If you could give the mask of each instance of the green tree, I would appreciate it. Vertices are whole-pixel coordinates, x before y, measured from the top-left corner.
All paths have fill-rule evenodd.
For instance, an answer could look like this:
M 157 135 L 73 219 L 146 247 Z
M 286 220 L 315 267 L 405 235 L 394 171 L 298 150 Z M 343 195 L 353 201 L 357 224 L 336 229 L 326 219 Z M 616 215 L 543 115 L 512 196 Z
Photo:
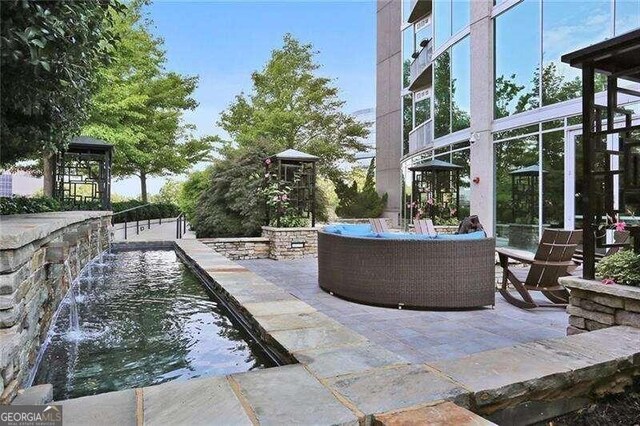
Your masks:
M 321 174 L 333 177 L 340 175 L 338 163 L 346 159 L 352 160 L 355 153 L 366 148 L 362 141 L 369 133 L 367 124 L 360 123 L 353 117 L 340 111 L 345 102 L 338 98 L 338 89 L 332 85 L 332 79 L 316 76 L 319 66 L 314 60 L 315 52 L 310 44 L 302 44 L 288 33 L 284 38 L 282 47 L 273 51 L 271 57 L 263 69 L 252 74 L 253 89 L 250 95 L 240 94 L 226 111 L 222 112 L 218 125 L 226 131 L 240 148 L 249 146 L 259 139 L 268 141 L 267 151 L 272 154 L 291 147 L 320 157 L 319 168 Z
M 194 222 L 196 209 L 199 199 L 202 193 L 209 188 L 213 173 L 213 166 L 210 166 L 205 169 L 200 171 L 194 171 L 189 174 L 187 180 L 182 185 L 178 197 L 178 204 L 189 222 Z
M 10 165 L 19 160 L 35 158 L 44 154 L 50 157 L 50 153 L 63 149 L 72 137 L 78 134 L 87 114 L 88 103 L 94 88 L 94 77 L 98 66 L 108 61 L 110 48 L 114 40 L 112 21 L 124 7 L 118 0 L 56 1 L 40 1 L 10 0 L 2 2 L 0 32 L 1 58 L 0 75 L 2 98 L 0 109 L 0 137 L 2 141 L 1 165 Z
M 197 102 L 191 97 L 198 81 L 198 77 L 188 77 L 165 71 L 166 59 L 161 39 L 153 37 L 148 29 L 149 23 L 141 14 L 141 3 L 133 3 L 126 14 L 116 19 L 115 27 L 120 40 L 114 45 L 112 61 L 99 71 L 98 81 L 99 89 L 92 100 L 89 119 L 84 128 L 85 134 L 103 139 L 115 145 L 115 154 L 113 170 L 114 176 L 136 176 L 140 178 L 142 200 L 146 202 L 147 198 L 146 178 L 153 176 L 163 176 L 185 172 L 196 162 L 208 159 L 214 138 L 196 138 L 192 136 L 193 126 L 183 124 L 183 112 L 195 109 Z
M 336 210 L 337 217 L 348 218 L 375 218 L 381 216 L 387 201 L 387 193 L 381 197 L 375 190 L 375 160 L 372 159 L 369 167 L 361 190 L 358 189 L 358 183 L 355 179 L 350 186 L 341 180 L 335 182 L 335 190 L 339 200 Z

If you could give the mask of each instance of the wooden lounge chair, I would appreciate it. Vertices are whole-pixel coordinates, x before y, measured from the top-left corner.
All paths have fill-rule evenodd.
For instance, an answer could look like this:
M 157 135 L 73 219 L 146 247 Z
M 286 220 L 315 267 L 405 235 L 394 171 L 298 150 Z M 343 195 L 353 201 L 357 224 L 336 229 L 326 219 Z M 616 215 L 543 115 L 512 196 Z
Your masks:
M 596 253 L 596 261 L 616 253 L 627 247 L 629 247 L 631 243 L 631 236 L 630 232 L 626 231 L 614 231 L 613 236 L 613 243 L 608 250 L 604 254 Z M 573 259 L 576 263 L 583 264 L 583 253 L 581 249 L 576 249 Z
M 415 232 L 418 234 L 425 234 L 433 237 L 437 236 L 437 232 L 431 219 L 421 219 L 416 221 L 414 225 L 415 227 Z
M 370 218 L 369 221 L 372 227 L 374 232 L 378 233 L 385 232 L 389 232 L 388 222 L 387 224 L 386 218 Z
M 535 255 L 525 251 L 502 248 L 496 249 L 503 269 L 503 278 L 501 287 L 499 291 L 508 302 L 520 308 L 529 309 L 537 307 L 564 307 L 568 302 L 569 292 L 558 284 L 558 278 L 569 275 L 569 270 L 576 265 L 572 260 L 576 248 L 582 241 L 582 230 L 569 231 L 545 229 Z M 537 303 L 530 295 L 529 291 L 539 291 L 553 303 Z M 509 258 L 531 266 L 525 268 L 515 267 L 509 267 Z M 519 294 L 520 298 L 515 297 L 508 289 L 509 281 Z

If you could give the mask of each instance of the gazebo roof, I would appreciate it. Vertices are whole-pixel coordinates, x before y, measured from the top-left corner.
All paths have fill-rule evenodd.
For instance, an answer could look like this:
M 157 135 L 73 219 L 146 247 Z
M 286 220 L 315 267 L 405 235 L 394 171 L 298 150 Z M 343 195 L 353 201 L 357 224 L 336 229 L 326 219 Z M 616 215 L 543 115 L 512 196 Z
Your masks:
M 459 170 L 463 168 L 462 166 L 443 161 L 441 160 L 433 159 L 415 165 L 409 168 L 410 171 L 422 171 L 445 170 L 453 171 L 455 170 Z
M 561 57 L 561 61 L 577 68 L 582 68 L 587 65 L 593 67 L 595 71 L 619 78 L 640 82 L 640 29 L 625 33 L 621 35 L 566 54 Z
M 85 150 L 96 151 L 102 151 L 104 152 L 113 150 L 113 145 L 99 139 L 87 136 L 79 136 L 72 139 L 69 144 L 67 151 L 77 152 Z
M 272 158 L 283 160 L 293 161 L 314 162 L 318 161 L 321 158 L 297 150 L 291 149 L 286 150 L 274 155 Z
M 529 166 L 514 170 L 514 171 L 510 172 L 511 175 L 530 176 L 536 176 L 540 173 L 540 168 L 538 164 L 534 164 L 534 165 Z M 547 171 L 543 170 L 542 169 L 542 173 L 547 173 Z

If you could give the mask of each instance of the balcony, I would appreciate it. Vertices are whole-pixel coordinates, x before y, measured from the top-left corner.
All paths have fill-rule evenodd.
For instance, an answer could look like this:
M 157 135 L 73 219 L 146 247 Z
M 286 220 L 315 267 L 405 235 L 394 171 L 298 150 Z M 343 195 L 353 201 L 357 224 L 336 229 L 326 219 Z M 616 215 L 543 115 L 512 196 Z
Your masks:
M 409 133 L 409 154 L 411 154 L 429 147 L 433 147 L 432 132 L 432 124 L 433 120 L 429 119 L 414 129 Z
M 411 12 L 408 19 L 408 23 L 415 23 L 427 14 L 431 13 L 432 9 L 432 0 L 411 0 Z
M 432 40 L 423 40 L 421 43 L 422 48 L 419 53 L 413 55 L 416 57 L 410 66 L 410 78 L 411 82 L 409 86 L 409 90 L 414 91 L 431 86 L 432 80 L 432 75 L 431 71 L 433 47 Z

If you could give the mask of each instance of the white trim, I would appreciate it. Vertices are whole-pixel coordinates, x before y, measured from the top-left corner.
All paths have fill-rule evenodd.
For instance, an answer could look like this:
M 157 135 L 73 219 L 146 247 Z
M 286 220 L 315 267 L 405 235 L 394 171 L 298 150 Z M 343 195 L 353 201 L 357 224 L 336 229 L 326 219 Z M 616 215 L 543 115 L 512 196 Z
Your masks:
M 432 63 L 442 53 L 447 50 L 459 41 L 466 37 L 466 36 L 470 34 L 470 26 L 467 26 L 449 38 L 444 44 L 440 46 L 436 49 L 434 48 L 432 55 Z M 435 38 L 435 32 L 434 35 Z
M 506 0 L 494 6 L 491 13 L 491 17 L 494 18 L 505 12 L 516 5 L 522 2 L 524 0 Z
M 575 170 L 576 166 L 575 161 L 576 157 L 575 148 L 575 140 L 582 132 L 581 128 L 574 130 L 565 130 L 564 151 L 564 166 L 565 170 L 564 175 L 564 228 L 567 230 L 571 230 L 575 229 Z

